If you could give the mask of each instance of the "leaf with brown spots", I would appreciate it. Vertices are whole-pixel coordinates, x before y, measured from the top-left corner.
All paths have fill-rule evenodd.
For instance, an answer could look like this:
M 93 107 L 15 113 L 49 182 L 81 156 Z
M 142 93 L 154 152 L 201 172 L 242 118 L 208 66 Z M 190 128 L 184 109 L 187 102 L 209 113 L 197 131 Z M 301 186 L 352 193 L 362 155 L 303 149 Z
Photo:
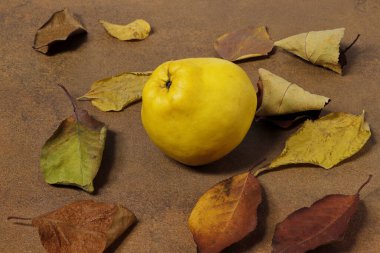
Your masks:
M 371 174 L 368 179 L 359 189 L 355 195 L 346 195 L 338 194 L 328 195 L 314 203 L 310 207 L 306 207 L 299 209 L 291 214 L 282 222 L 277 224 L 272 243 L 273 253 L 302 253 L 316 248 L 322 245 L 328 244 L 337 241 L 343 240 L 344 235 L 348 228 L 350 220 L 357 210 L 359 202 L 359 196 L 360 190 L 371 180 Z
M 222 58 L 232 61 L 240 60 L 249 58 L 258 57 L 266 55 L 272 51 L 274 44 L 269 35 L 267 31 L 265 26 L 256 27 L 252 26 L 248 27 L 240 30 L 225 34 L 219 37 L 214 43 L 214 48 Z
M 47 22 L 40 28 L 38 30 L 35 36 L 34 44 L 33 48 L 38 51 L 45 54 L 48 52 L 52 45 L 57 44 L 55 43 L 65 41 L 75 35 L 86 33 L 85 29 L 78 19 L 76 19 L 73 15 L 68 9 L 65 9 L 60 11 L 55 12 Z
M 100 203 L 92 200 L 81 200 L 66 205 L 59 209 L 32 219 L 32 225 L 38 227 L 41 242 L 48 253 L 76 253 L 80 252 L 93 253 L 101 253 L 120 236 L 123 232 L 137 221 L 135 215 L 129 210 L 121 205 Z M 10 217 L 7 219 L 20 219 L 17 217 Z
M 244 238 L 249 233 L 254 230 L 257 224 L 257 209 L 262 200 L 261 186 L 259 182 L 250 172 L 246 172 L 227 179 L 217 184 L 210 189 L 199 199 L 192 212 L 189 218 L 189 226 L 200 253 L 214 253 L 219 252 L 230 245 Z

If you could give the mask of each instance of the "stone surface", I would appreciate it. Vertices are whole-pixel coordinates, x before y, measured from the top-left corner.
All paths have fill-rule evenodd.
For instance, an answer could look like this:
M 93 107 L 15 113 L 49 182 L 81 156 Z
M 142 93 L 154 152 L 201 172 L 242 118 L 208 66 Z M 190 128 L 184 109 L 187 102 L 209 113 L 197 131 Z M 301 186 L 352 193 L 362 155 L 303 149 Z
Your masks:
M 343 243 L 323 247 L 313 252 L 339 253 L 348 252 L 362 253 L 377 252 L 380 247 L 380 177 L 378 172 L 380 163 L 379 147 L 376 143 L 380 132 L 380 71 L 380 31 L 380 2 L 376 0 L 298 1 L 294 0 L 188 1 L 138 1 L 134 0 L 96 1 L 51 1 L 5 0 L 0 2 L 0 197 L 0 252 L 43 252 L 36 228 L 18 226 L 6 221 L 8 215 L 34 217 L 75 200 L 88 198 L 100 201 L 115 202 L 125 205 L 135 213 L 140 221 L 128 235 L 111 247 L 110 252 L 195 252 L 195 245 L 187 226 L 187 219 L 194 205 L 203 192 L 221 180 L 248 169 L 264 157 L 269 161 L 279 154 L 287 137 L 296 129 L 282 130 L 266 123 L 255 123 L 243 143 L 227 157 L 213 164 L 200 168 L 188 168 L 165 157 L 149 140 L 142 127 L 140 116 L 141 104 L 136 104 L 119 113 L 103 113 L 86 102 L 79 102 L 80 106 L 105 123 L 111 131 L 108 136 L 103 164 L 95 181 L 97 192 L 93 196 L 76 189 L 49 186 L 45 183 L 39 168 L 39 156 L 42 145 L 63 119 L 72 113 L 71 105 L 56 83 L 63 83 L 75 97 L 83 95 L 94 81 L 127 71 L 150 71 L 164 61 L 189 57 L 216 57 L 212 42 L 221 34 L 251 25 L 267 25 L 272 38 L 276 40 L 301 32 L 346 27 L 343 44 L 347 45 L 360 32 L 361 37 L 355 46 L 347 53 L 348 63 L 342 76 L 325 69 L 314 66 L 279 49 L 269 58 L 238 63 L 254 81 L 258 78 L 257 69 L 261 67 L 270 70 L 286 79 L 299 84 L 306 90 L 332 98 L 325 111 L 341 111 L 358 114 L 365 110 L 374 135 L 361 152 L 329 171 L 309 166 L 302 166 L 263 175 L 259 178 L 265 188 L 265 200 L 262 208 L 258 230 L 239 243 L 230 248 L 225 252 L 270 252 L 270 244 L 275 224 L 281 221 L 293 210 L 310 204 L 327 194 L 336 193 L 353 194 L 370 173 L 375 175 L 372 181 L 362 192 L 362 201 L 350 232 Z M 32 49 L 35 31 L 55 12 L 66 7 L 79 17 L 89 32 L 86 38 L 71 46 L 71 50 L 51 56 L 46 56 Z M 141 17 L 151 23 L 154 32 L 146 40 L 137 42 L 122 42 L 109 36 L 98 22 L 99 18 L 116 23 L 127 23 Z

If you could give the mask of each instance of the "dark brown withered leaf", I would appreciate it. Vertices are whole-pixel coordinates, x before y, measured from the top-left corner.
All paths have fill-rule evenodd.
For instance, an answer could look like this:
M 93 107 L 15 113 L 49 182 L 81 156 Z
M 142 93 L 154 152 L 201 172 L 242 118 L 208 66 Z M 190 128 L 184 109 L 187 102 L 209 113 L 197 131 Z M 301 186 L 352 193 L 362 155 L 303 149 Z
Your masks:
M 214 48 L 222 58 L 232 61 L 240 60 L 249 58 L 258 57 L 266 55 L 272 51 L 274 44 L 269 35 L 265 26 L 256 27 L 252 26 L 248 27 L 240 30 L 225 34 L 219 37 L 214 43 Z
M 65 9 L 60 11 L 55 12 L 50 18 L 43 26 L 39 28 L 35 36 L 34 44 L 33 48 L 38 51 L 45 54 L 47 53 L 52 45 L 58 42 L 62 42 L 75 35 L 83 33 L 86 33 L 86 29 L 83 26 L 78 19 L 76 19 L 73 15 L 68 9 Z
M 257 209 L 262 200 L 261 186 L 259 182 L 249 171 L 232 177 L 217 184 L 203 194 L 193 209 L 189 218 L 189 226 L 200 253 L 215 253 L 219 252 L 230 245 L 244 238 L 249 233 L 255 229 L 257 224 Z
M 317 201 L 309 207 L 305 207 L 298 210 L 289 215 L 285 220 L 277 224 L 272 242 L 272 253 L 302 253 L 316 248 L 323 245 L 342 240 L 347 229 L 348 229 L 350 220 L 356 211 L 359 203 L 359 196 L 360 190 L 371 180 L 371 175 L 366 182 L 360 187 L 356 194 L 352 195 L 346 195 L 338 194 L 328 195 Z

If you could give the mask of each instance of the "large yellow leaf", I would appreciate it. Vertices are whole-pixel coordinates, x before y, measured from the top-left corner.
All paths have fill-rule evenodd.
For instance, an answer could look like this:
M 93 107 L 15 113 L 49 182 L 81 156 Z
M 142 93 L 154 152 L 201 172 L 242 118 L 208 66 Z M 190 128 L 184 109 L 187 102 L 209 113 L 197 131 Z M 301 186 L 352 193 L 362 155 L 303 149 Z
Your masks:
M 142 40 L 148 37 L 151 30 L 150 24 L 146 21 L 142 19 L 138 19 L 126 25 L 121 25 L 110 23 L 106 21 L 102 20 L 99 21 L 110 35 L 120 40 Z
M 311 92 L 306 91 L 296 84 L 290 82 L 264 69 L 260 68 L 259 73 L 261 83 L 262 95 L 261 104 L 257 111 L 257 116 L 271 116 L 289 114 L 306 111 L 315 110 L 320 110 L 328 103 L 330 99 L 326 97 L 309 93 Z
M 319 65 L 332 70 L 342 75 L 342 67 L 339 62 L 340 48 L 340 42 L 344 35 L 345 28 L 338 28 L 338 29 L 319 31 L 313 31 L 292 36 L 275 42 L 274 45 L 282 48 L 314 64 Z
M 267 168 L 256 171 L 255 175 L 267 170 L 273 169 L 283 165 L 296 164 L 313 164 L 324 168 L 329 169 L 345 159 L 349 158 L 360 150 L 368 140 L 371 135 L 370 129 L 368 124 L 364 119 L 364 113 L 358 116 L 346 113 L 331 113 L 315 121 L 307 120 L 301 128 L 286 141 L 285 147 L 280 156 L 273 160 Z
M 103 111 L 119 111 L 126 107 L 132 103 L 141 100 L 143 87 L 150 76 L 152 72 L 127 72 L 122 74 L 108 78 L 97 81 L 92 84 L 90 91 L 78 99 L 81 100 L 91 100 L 91 102 L 94 106 Z
M 215 253 L 219 252 L 228 246 L 244 238 L 247 234 L 255 229 L 257 222 L 257 208 L 262 200 L 260 183 L 249 171 L 248 172 L 232 177 L 217 184 L 207 191 L 198 201 L 189 218 L 189 226 L 200 253 Z

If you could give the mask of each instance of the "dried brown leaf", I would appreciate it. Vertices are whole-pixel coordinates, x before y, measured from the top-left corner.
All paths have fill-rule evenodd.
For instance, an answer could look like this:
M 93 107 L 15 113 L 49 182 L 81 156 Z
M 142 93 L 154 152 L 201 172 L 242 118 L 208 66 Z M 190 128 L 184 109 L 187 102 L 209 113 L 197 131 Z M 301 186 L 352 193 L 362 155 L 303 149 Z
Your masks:
M 249 171 L 232 177 L 217 184 L 210 189 L 200 198 L 192 211 L 189 220 L 189 226 L 199 250 L 202 253 L 214 253 L 219 252 L 228 246 L 242 239 L 249 233 L 254 230 L 257 224 L 257 209 L 262 200 L 261 187 L 259 182 Z
M 83 26 L 78 19 L 76 19 L 73 15 L 68 9 L 66 9 L 59 11 L 55 12 L 45 24 L 39 28 L 35 36 L 34 44 L 33 48 L 38 51 L 45 54 L 48 53 L 50 47 L 57 42 L 66 40 L 70 37 L 77 34 L 86 33 L 86 30 Z
M 338 194 L 328 195 L 317 201 L 309 207 L 299 209 L 291 214 L 283 221 L 275 226 L 276 227 L 272 243 L 273 253 L 302 253 L 316 248 L 322 245 L 342 240 L 349 226 L 349 222 L 356 211 L 359 203 L 359 191 L 371 180 L 371 175 L 366 182 L 361 186 L 355 195 L 346 195 Z
M 121 205 L 100 203 L 92 200 L 81 200 L 66 205 L 59 209 L 32 219 L 32 224 L 38 228 L 41 242 L 48 253 L 76 253 L 80 252 L 95 253 L 102 252 L 129 227 L 137 221 L 135 215 L 129 210 Z
M 250 58 L 268 55 L 268 53 L 272 51 L 274 44 L 269 35 L 265 26 L 256 27 L 252 26 L 248 27 L 240 30 L 225 34 L 219 37 L 214 43 L 214 48 L 222 58 L 232 61 L 240 60 Z

